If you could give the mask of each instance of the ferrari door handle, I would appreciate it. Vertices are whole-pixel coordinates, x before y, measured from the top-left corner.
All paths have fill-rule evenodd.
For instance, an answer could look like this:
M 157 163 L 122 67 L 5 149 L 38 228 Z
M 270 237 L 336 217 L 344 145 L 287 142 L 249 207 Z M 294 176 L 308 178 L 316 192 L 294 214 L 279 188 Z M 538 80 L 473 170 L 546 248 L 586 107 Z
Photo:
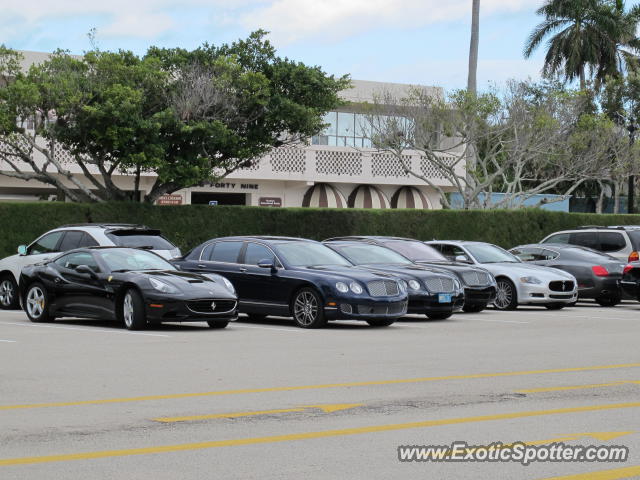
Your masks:
M 239 271 L 244 273 L 245 272 L 247 271 L 247 268 L 243 267 L 241 267 L 240 266 Z
M 55 277 L 54 282 L 58 284 L 59 283 L 61 283 L 61 279 L 60 278 L 56 278 Z
M 201 269 L 207 268 L 204 266 L 206 265 L 201 264 L 198 264 L 197 267 Z

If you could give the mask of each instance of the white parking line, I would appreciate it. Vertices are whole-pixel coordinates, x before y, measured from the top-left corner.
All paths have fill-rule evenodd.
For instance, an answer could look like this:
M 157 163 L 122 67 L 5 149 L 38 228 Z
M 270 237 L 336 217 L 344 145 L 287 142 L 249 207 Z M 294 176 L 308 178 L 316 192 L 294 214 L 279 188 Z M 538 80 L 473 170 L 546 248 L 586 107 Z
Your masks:
M 18 343 L 14 340 L 10 340 L 0 339 L 0 342 L 7 343 Z
M 506 320 L 495 319 L 481 318 L 471 318 L 468 320 L 472 322 L 479 321 L 491 322 L 504 323 L 512 323 L 523 324 L 527 324 L 532 323 L 527 321 Z
M 169 338 L 170 335 L 139 332 L 120 331 L 116 330 L 100 329 L 89 327 L 85 328 L 75 327 L 70 327 L 58 325 L 45 325 L 27 324 L 11 322 L 0 322 L 0 325 L 8 325 L 24 327 L 47 328 L 70 330 L 89 332 L 111 333 L 114 334 L 137 335 L 148 336 L 161 337 L 165 337 Z

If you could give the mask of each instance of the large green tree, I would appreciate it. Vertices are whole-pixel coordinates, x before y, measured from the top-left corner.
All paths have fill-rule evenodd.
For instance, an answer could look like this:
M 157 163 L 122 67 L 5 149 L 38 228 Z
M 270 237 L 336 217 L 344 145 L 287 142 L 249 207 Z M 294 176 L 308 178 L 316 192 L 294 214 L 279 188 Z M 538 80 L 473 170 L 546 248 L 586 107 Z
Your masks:
M 588 74 L 594 78 L 599 85 L 608 76 L 618 76 L 626 63 L 633 61 L 638 44 L 635 31 L 640 17 L 640 9 L 636 6 L 627 11 L 623 0 L 547 0 L 536 12 L 546 18 L 531 33 L 524 47 L 524 58 L 529 58 L 538 47 L 546 40 L 546 52 L 542 74 L 546 76 L 560 76 L 566 81 L 579 80 L 581 90 L 585 88 Z
M 143 199 L 152 203 L 162 195 L 188 187 L 216 181 L 238 169 L 249 166 L 272 148 L 299 141 L 314 134 L 322 128 L 322 115 L 340 103 L 338 92 L 350 85 L 347 77 L 337 78 L 327 75 L 318 67 L 312 67 L 279 56 L 260 30 L 243 40 L 227 45 L 215 46 L 206 44 L 194 50 L 152 48 L 142 57 L 127 51 L 110 52 L 93 50 L 78 58 L 59 51 L 43 64 L 31 66 L 26 73 L 19 69 L 19 54 L 4 47 L 0 52 L 0 111 L 0 157 L 10 168 L 0 170 L 0 174 L 53 185 L 70 199 L 80 201 L 124 200 L 135 197 L 144 173 L 154 173 L 155 182 Z M 119 184 L 115 175 L 128 173 L 135 179 L 133 193 Z M 60 159 L 59 151 L 71 153 L 73 164 L 79 167 L 81 174 Z

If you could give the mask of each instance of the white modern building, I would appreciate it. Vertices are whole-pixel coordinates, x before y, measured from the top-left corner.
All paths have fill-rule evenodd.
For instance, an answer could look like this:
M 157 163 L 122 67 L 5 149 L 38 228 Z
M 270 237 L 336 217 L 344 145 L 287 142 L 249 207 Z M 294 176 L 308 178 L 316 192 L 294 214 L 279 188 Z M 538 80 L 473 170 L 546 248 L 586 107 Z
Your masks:
M 438 194 L 423 181 L 408 174 L 394 155 L 373 149 L 367 136 L 364 116 L 358 112 L 358 105 L 373 101 L 375 94 L 390 92 L 399 98 L 409 89 L 409 85 L 354 80 L 351 88 L 340 94 L 349 104 L 325 115 L 326 129 L 305 144 L 275 149 L 257 161 L 252 167 L 237 171 L 218 182 L 207 186 L 184 189 L 161 198 L 159 204 L 207 204 L 299 207 L 370 208 L 410 208 L 433 209 L 441 208 Z M 29 182 L 0 175 L 0 200 L 23 200 L 30 201 L 47 198 L 57 193 L 50 186 L 33 180 Z M 411 166 L 411 170 L 430 178 L 432 182 L 448 190 L 454 189 L 429 161 L 416 152 L 407 152 L 405 159 Z M 123 174 L 113 178 L 121 188 L 133 190 L 133 177 Z M 46 59 L 46 53 L 24 52 L 25 66 Z M 60 156 L 75 175 L 82 173 L 65 151 L 59 151 Z M 139 188 L 144 192 L 150 190 L 154 180 L 153 175 L 143 175 Z M 420 87 L 429 90 L 432 95 L 443 95 L 442 89 L 437 87 Z M 8 166 L 0 161 L 0 170 L 9 170 Z

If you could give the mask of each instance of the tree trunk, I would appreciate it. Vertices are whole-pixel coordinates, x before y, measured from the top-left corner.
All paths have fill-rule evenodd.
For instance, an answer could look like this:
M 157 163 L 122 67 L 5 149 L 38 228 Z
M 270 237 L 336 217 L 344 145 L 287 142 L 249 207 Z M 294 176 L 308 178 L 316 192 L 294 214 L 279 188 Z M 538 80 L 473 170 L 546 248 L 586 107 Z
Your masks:
M 616 214 L 620 213 L 620 191 L 622 186 L 620 181 L 615 181 L 614 184 L 614 198 L 613 213 Z
M 600 215 L 603 211 L 604 195 L 605 195 L 604 186 L 602 182 L 598 181 L 598 184 L 600 192 L 599 195 L 598 200 L 596 204 L 596 213 Z
M 473 0 L 472 7 L 472 13 L 471 34 L 469 56 L 468 78 L 467 91 L 475 96 L 477 92 L 477 70 L 478 58 L 479 36 L 479 22 L 480 0 Z
M 583 91 L 586 89 L 586 82 L 584 66 L 583 64 L 580 68 L 579 74 L 580 90 Z

